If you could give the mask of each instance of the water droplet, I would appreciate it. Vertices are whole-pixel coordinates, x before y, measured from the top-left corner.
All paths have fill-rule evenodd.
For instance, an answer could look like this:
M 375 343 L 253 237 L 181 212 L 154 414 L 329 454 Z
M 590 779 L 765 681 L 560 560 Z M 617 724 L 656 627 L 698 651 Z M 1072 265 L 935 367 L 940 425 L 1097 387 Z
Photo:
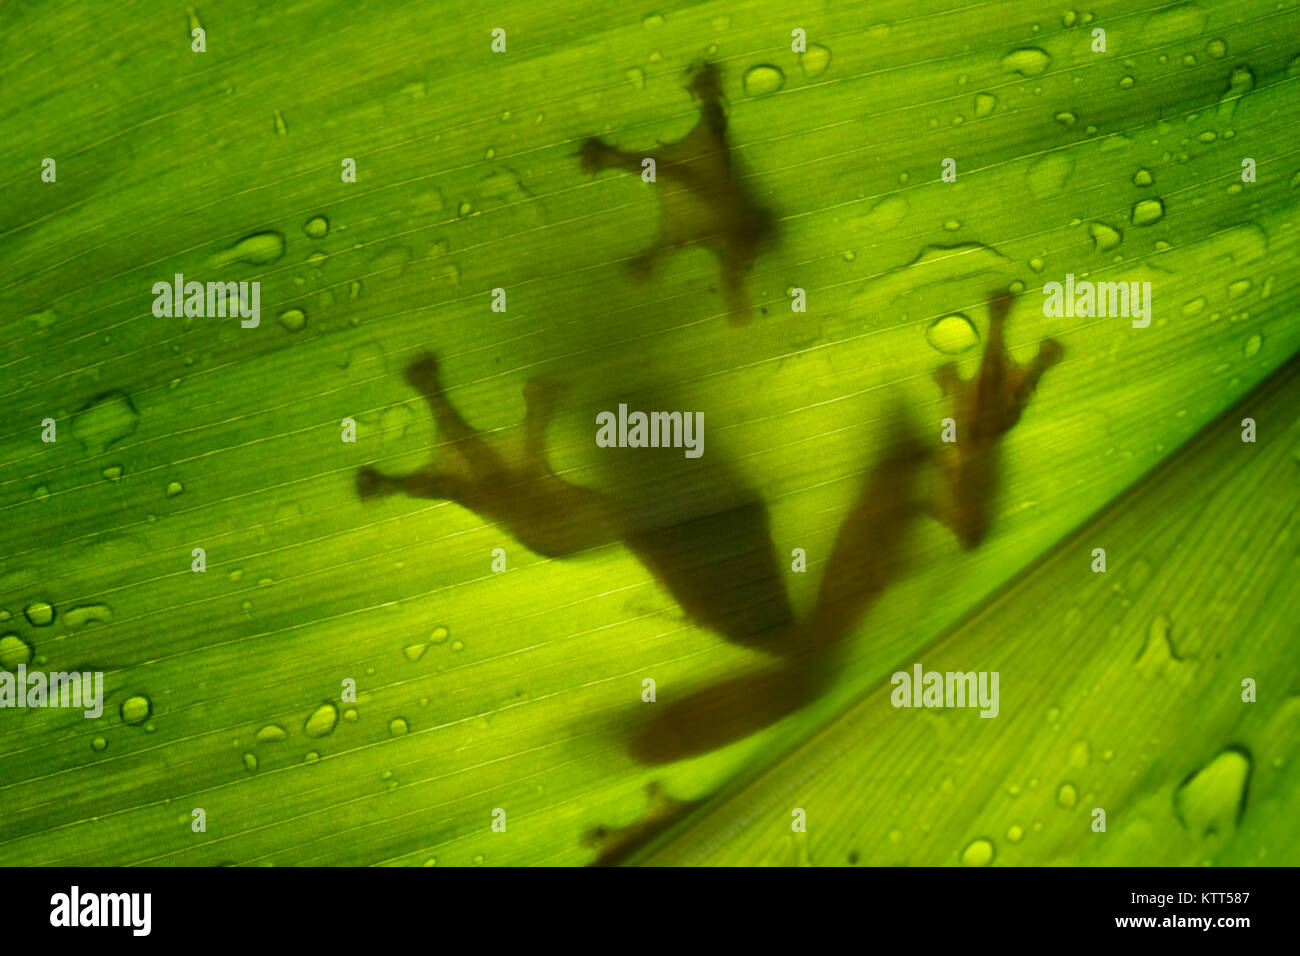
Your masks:
M 805 76 L 811 79 L 819 76 L 827 70 L 831 57 L 831 51 L 825 46 L 814 43 L 808 45 L 806 51 L 800 54 L 799 59 L 800 66 Z
M 235 263 L 241 263 L 253 265 L 265 265 L 275 262 L 284 255 L 285 241 L 280 232 L 268 231 L 251 235 L 241 240 L 229 249 L 215 255 L 210 260 L 210 265 L 217 267 Z
M 1020 842 L 1023 836 L 1023 831 L 1021 827 L 1017 825 L 1011 825 L 1006 834 L 1006 839 L 1013 844 Z
M 417 661 L 423 656 L 429 645 L 427 641 L 415 644 L 409 645 L 404 648 L 404 654 L 407 660 L 413 662 Z
M 319 752 L 313 751 L 309 751 L 304 756 L 304 763 L 313 763 L 317 762 L 321 759 Z
M 307 318 L 303 310 L 294 308 L 283 312 L 276 318 L 280 325 L 291 333 L 300 331 L 306 324 Z
M 121 465 L 112 465 L 106 467 L 101 470 L 101 474 L 106 480 L 113 481 L 118 481 L 122 477 L 123 469 Z
M 1207 50 L 1211 56 L 1217 59 L 1224 57 L 1226 54 L 1226 45 L 1222 39 L 1213 39 L 1207 45 Z
M 1220 121 L 1231 121 L 1237 104 L 1242 96 L 1254 89 L 1256 80 L 1255 75 L 1247 66 L 1237 66 L 1232 72 L 1229 78 L 1229 86 L 1220 99 L 1217 116 Z
M 1050 66 L 1051 58 L 1047 52 L 1039 48 L 1030 47 L 1013 50 L 1002 59 L 1002 67 L 1005 72 L 1013 72 L 1028 77 L 1041 75 Z
M 92 749 L 98 752 L 101 752 L 107 748 L 107 742 L 105 738 L 101 736 L 96 736 L 91 743 Z
M 1075 165 L 1074 159 L 1065 153 L 1053 152 L 1040 157 L 1031 164 L 1026 174 L 1026 182 L 1033 197 L 1037 199 L 1046 199 L 1060 194 Z
M 437 626 L 432 632 L 430 636 L 430 641 L 435 644 L 440 644 L 446 641 L 450 631 L 444 626 Z
M 1241 748 L 1231 747 L 1222 751 L 1209 762 L 1187 778 L 1174 794 L 1174 809 L 1179 822 L 1196 837 L 1201 838 L 1211 834 L 1222 834 L 1231 830 L 1240 819 L 1245 810 L 1245 802 L 1253 761 L 1249 753 Z
M 1069 757 L 1069 763 L 1072 768 L 1081 769 L 1086 768 L 1090 760 L 1091 751 L 1089 743 L 1083 739 L 1075 743 L 1071 749 Z
M 1243 348 L 1243 354 L 1245 358 L 1252 358 L 1259 352 L 1262 345 L 1262 337 L 1258 334 L 1253 334 L 1246 339 Z
M 402 717 L 396 717 L 391 720 L 389 726 L 390 735 L 394 737 L 404 735 L 408 732 L 408 724 Z
M 752 97 L 770 94 L 780 90 L 783 86 L 785 81 L 784 73 L 777 67 L 769 64 L 762 64 L 752 67 L 746 71 L 743 77 L 743 87 L 745 94 Z
M 930 325 L 925 335 L 930 345 L 943 354 L 955 355 L 964 352 L 978 344 L 979 340 L 978 333 L 968 317 L 960 313 L 953 313 L 937 320 Z
M 464 645 L 461 641 L 454 641 L 451 646 L 451 650 L 454 652 L 458 652 L 462 650 Z
M 75 414 L 72 419 L 72 434 L 96 455 L 134 432 L 138 423 L 139 415 L 129 397 L 124 392 L 112 391 L 97 397 Z
M 1069 127 L 1077 124 L 1077 117 L 1073 113 L 1066 111 L 1056 113 L 1054 119 L 1058 124 Z
M 645 80 L 645 73 L 640 67 L 630 67 L 625 72 L 626 78 L 631 82 L 635 89 L 640 90 L 644 88 Z
M 998 100 L 995 95 L 988 93 L 978 93 L 975 98 L 975 117 L 980 118 L 985 117 L 991 114 L 997 106 Z
M 1062 807 L 1067 808 L 1071 808 L 1075 806 L 1077 802 L 1077 790 L 1071 783 L 1064 783 L 1058 788 L 1057 797 L 1057 803 Z
M 1110 251 L 1118 247 L 1122 240 L 1122 232 L 1104 223 L 1095 222 L 1089 224 L 1089 234 L 1093 241 L 1095 251 L 1100 252 Z
M 643 26 L 648 29 L 661 27 L 665 23 L 663 15 L 655 13 L 647 14 L 643 19 Z
M 983 838 L 972 841 L 962 852 L 961 859 L 963 864 L 967 866 L 980 867 L 989 865 L 995 857 L 995 850 L 991 841 Z
M 943 228 L 947 231 L 954 232 L 960 230 L 962 223 L 958 220 L 950 219 L 943 222 Z
M 288 128 L 281 111 L 277 109 L 274 112 L 274 127 L 277 134 L 282 137 L 287 136 Z
M 165 492 L 166 497 L 170 498 L 175 497 L 183 493 L 184 489 L 182 484 L 177 481 L 170 481 L 166 487 Z
M 412 258 L 411 250 L 403 246 L 390 246 L 377 254 L 372 261 L 372 271 L 389 279 L 401 276 Z
M 9 633 L 0 638 L 0 666 L 11 671 L 15 671 L 19 665 L 25 665 L 31 661 L 33 654 L 32 648 L 15 633 Z
M 137 695 L 127 698 L 122 704 L 120 710 L 121 717 L 124 723 L 132 725 L 143 723 L 151 714 L 151 701 L 146 696 Z
M 1146 168 L 1139 168 L 1135 173 L 1133 179 L 1134 186 L 1144 187 L 1152 185 L 1154 180 L 1151 173 Z
M 259 729 L 256 734 L 257 741 L 265 743 L 279 741 L 285 739 L 287 735 L 286 731 L 279 724 L 269 724 Z
M 1228 289 L 1229 298 L 1238 298 L 1249 292 L 1253 285 L 1251 279 L 1238 279 L 1229 284 Z
M 253 772 L 257 770 L 258 766 L 258 762 L 256 756 L 246 751 L 242 756 L 242 760 L 246 770 L 249 772 Z
M 1148 199 L 1140 201 L 1133 206 L 1131 220 L 1135 226 L 1143 226 L 1150 225 L 1160 220 L 1164 214 L 1163 202 L 1158 199 Z
M 350 722 L 356 722 L 358 719 L 358 714 L 355 708 L 348 708 L 343 712 L 343 717 Z
M 307 221 L 303 227 L 304 233 L 309 237 L 315 239 L 323 238 L 328 234 L 329 228 L 329 224 L 327 218 L 323 216 L 315 216 Z
M 110 623 L 112 619 L 112 610 L 107 604 L 94 604 L 92 605 L 82 605 L 71 608 L 62 616 L 64 621 L 69 627 L 80 628 L 92 623 Z
M 31 625 L 35 627 L 49 626 L 54 621 L 54 607 L 46 601 L 34 601 L 24 609 L 24 614 Z
M 1122 89 L 1129 89 L 1133 87 L 1135 82 L 1134 78 L 1131 76 L 1125 76 L 1120 80 L 1119 87 Z
M 309 737 L 318 738 L 330 734 L 335 728 L 338 717 L 338 711 L 334 704 L 327 702 L 318 707 L 310 716 L 304 724 L 304 733 Z

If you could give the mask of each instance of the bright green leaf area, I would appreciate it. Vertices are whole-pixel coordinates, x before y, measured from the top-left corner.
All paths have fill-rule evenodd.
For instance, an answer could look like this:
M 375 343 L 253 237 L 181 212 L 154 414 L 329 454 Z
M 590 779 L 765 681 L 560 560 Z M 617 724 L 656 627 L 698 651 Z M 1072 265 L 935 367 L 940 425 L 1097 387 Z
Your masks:
M 624 837 L 635 861 L 744 864 L 1293 864 L 1300 862 L 1298 593 L 1300 266 L 1300 10 L 1294 2 L 1041 4 L 704 2 L 639 9 L 604 3 L 305 3 L 283 13 L 251 3 L 163 5 L 0 4 L 0 666 L 105 672 L 103 717 L 62 709 L 0 709 L 0 865 L 586 864 Z M 832 688 L 803 712 L 726 749 L 659 767 L 635 762 L 627 741 L 649 709 L 746 670 L 763 658 L 692 624 L 629 550 L 611 546 L 569 561 L 535 555 L 481 515 L 441 500 L 357 501 L 355 471 L 368 463 L 406 472 L 447 451 L 402 370 L 423 349 L 439 354 L 450 398 L 476 428 L 504 432 L 523 418 L 523 384 L 541 376 L 568 386 L 548 439 L 552 466 L 572 483 L 623 488 L 686 515 L 593 444 L 592 411 L 650 393 L 666 408 L 707 410 L 706 459 L 726 460 L 768 504 L 776 555 L 806 550 L 809 570 L 787 577 L 796 613 L 808 612 L 841 521 L 900 406 L 936 440 L 948 408 L 930 374 L 947 360 L 971 377 L 988 329 L 987 296 L 1009 285 L 1022 292 L 1006 328 L 1010 355 L 1025 362 L 1049 335 L 1065 350 L 1002 445 L 1002 483 L 989 536 L 971 552 L 929 519 L 910 532 L 906 567 L 841 652 Z M 716 261 L 701 249 L 668 258 L 648 285 L 626 268 L 660 229 L 654 187 L 633 175 L 583 173 L 574 154 L 588 135 L 645 150 L 682 137 L 698 118 L 683 72 L 703 57 L 722 64 L 732 149 L 753 192 L 780 217 L 781 240 L 760 255 L 746 288 L 765 314 L 739 328 L 726 321 Z M 890 675 L 921 660 L 927 669 L 1000 672 L 1001 714 L 892 708 Z M 262 320 L 155 317 L 151 287 L 180 272 L 191 281 L 260 281 Z M 1152 321 L 1043 315 L 1041 287 L 1066 278 L 1152 283 Z M 790 289 L 806 290 L 808 311 L 790 312 Z M 508 311 L 490 310 L 492 289 L 508 290 Z M 507 52 L 490 51 L 494 27 L 507 30 Z M 790 51 L 795 27 L 816 47 Z

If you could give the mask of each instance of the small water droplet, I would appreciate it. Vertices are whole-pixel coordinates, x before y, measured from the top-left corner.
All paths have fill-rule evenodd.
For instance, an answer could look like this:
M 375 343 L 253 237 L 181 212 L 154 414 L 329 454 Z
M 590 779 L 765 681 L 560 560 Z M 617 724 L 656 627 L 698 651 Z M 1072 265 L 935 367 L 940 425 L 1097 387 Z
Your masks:
M 452 642 L 451 649 L 454 652 L 458 652 L 462 650 L 464 645 L 460 640 Z
M 166 487 L 165 492 L 166 497 L 170 498 L 175 497 L 183 493 L 184 489 L 182 484 L 178 481 L 170 481 Z
M 1226 54 L 1226 45 L 1222 39 L 1212 39 L 1207 45 L 1207 50 L 1211 56 L 1217 59 L 1224 57 Z
M 417 661 L 423 656 L 429 645 L 427 641 L 415 644 L 409 645 L 404 648 L 404 654 L 407 660 L 413 662 Z
M 1071 808 L 1075 806 L 1077 802 L 1077 790 L 1071 783 L 1064 783 L 1058 788 L 1057 797 L 1057 803 L 1062 807 L 1067 808 Z
M 645 82 L 645 73 L 640 67 L 630 67 L 625 72 L 625 77 L 631 82 L 635 89 L 640 90 L 644 88 Z
M 394 737 L 404 735 L 408 732 L 408 724 L 402 717 L 396 717 L 391 720 L 389 726 L 390 735 Z
M 991 114 L 997 106 L 998 100 L 995 95 L 988 93 L 978 93 L 975 98 L 975 117 L 980 118 L 985 117 Z
M 444 626 L 438 626 L 431 632 L 430 641 L 435 644 L 440 644 L 446 641 L 449 635 L 449 630 Z
M 123 469 L 121 465 L 111 465 L 102 469 L 101 474 L 106 480 L 113 481 L 119 481 L 123 474 Z
M 250 752 L 245 752 L 242 757 L 245 768 L 248 772 L 253 772 L 257 770 L 258 766 L 258 762 L 256 756 Z
M 276 109 L 274 112 L 274 127 L 277 134 L 282 137 L 287 136 L 288 128 L 283 116 L 280 110 Z
M 653 29 L 663 26 L 665 21 L 663 16 L 657 13 L 652 13 L 647 15 L 643 19 L 643 26 L 648 29 Z
M 1243 348 L 1243 354 L 1245 358 L 1252 358 L 1260 351 L 1262 344 L 1262 337 L 1258 334 L 1253 334 L 1246 339 Z
M 1134 205 L 1131 214 L 1131 220 L 1134 226 L 1147 226 L 1159 221 L 1164 215 L 1164 209 L 1163 202 L 1159 199 L 1144 199 Z
M 1013 844 L 1017 843 L 1023 838 L 1023 831 L 1021 827 L 1017 825 L 1011 825 L 1006 834 L 1006 839 Z
M 309 238 L 318 239 L 325 237 L 329 231 L 329 224 L 327 218 L 323 216 L 315 216 L 307 221 L 302 228 L 304 232 Z
M 92 749 L 98 752 L 101 752 L 107 748 L 108 744 L 105 738 L 101 736 L 96 736 L 91 743 Z
M 745 94 L 752 97 L 770 94 L 778 91 L 784 86 L 785 75 L 778 67 L 768 64 L 761 64 L 748 69 L 743 76 L 743 86 Z

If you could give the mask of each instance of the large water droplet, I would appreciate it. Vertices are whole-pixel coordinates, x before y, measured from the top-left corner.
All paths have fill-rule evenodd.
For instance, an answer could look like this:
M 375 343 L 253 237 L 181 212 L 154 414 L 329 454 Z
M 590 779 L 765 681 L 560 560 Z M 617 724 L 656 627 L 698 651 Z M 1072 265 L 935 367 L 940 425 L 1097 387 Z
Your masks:
M 283 740 L 287 735 L 286 731 L 279 724 L 268 724 L 259 729 L 256 734 L 257 741 L 265 743 Z
M 140 695 L 135 695 L 126 699 L 121 705 L 120 712 L 123 722 L 129 725 L 136 725 L 144 722 L 151 715 L 151 701 L 147 697 Z
M 746 71 L 743 77 L 743 84 L 744 92 L 749 96 L 759 96 L 774 93 L 783 87 L 785 80 L 784 73 L 778 68 L 769 64 L 762 64 L 752 67 Z
M 13 672 L 18 666 L 29 663 L 33 655 L 32 648 L 16 634 L 12 633 L 0 637 L 0 666 Z
M 1050 65 L 1051 57 L 1047 52 L 1039 48 L 1030 47 L 1013 50 L 1002 59 L 1002 67 L 1005 72 L 1013 72 L 1028 77 L 1041 75 Z
M 926 333 L 927 342 L 938 351 L 944 354 L 954 355 L 964 352 L 978 344 L 979 340 L 978 333 L 968 317 L 960 313 L 954 313 L 938 319 L 929 326 Z
M 1174 807 L 1177 818 L 1186 829 L 1197 837 L 1225 833 L 1234 827 L 1244 813 L 1249 778 L 1254 764 L 1250 754 L 1242 748 L 1232 747 L 1222 751 L 1209 762 L 1187 778 L 1174 794 Z
M 135 431 L 140 417 L 128 395 L 120 391 L 112 391 L 97 397 L 72 417 L 72 434 L 93 453 L 98 454 Z
M 36 601 L 29 604 L 24 610 L 24 614 L 31 625 L 35 627 L 49 626 L 54 621 L 54 607 L 46 601 Z
M 63 617 L 64 622 L 70 627 L 79 628 L 92 623 L 110 623 L 112 619 L 112 610 L 107 604 L 94 604 L 74 607 L 66 611 Z
M 338 711 L 334 704 L 327 702 L 318 707 L 307 720 L 304 726 L 304 733 L 309 737 L 313 738 L 326 736 L 334 730 L 338 719 Z
M 1160 220 L 1164 214 L 1163 202 L 1159 199 L 1144 199 L 1134 205 L 1131 214 L 1131 221 L 1136 226 L 1143 226 L 1150 225 Z
M 981 867 L 989 865 L 995 857 L 995 850 L 991 841 L 981 838 L 973 841 L 962 851 L 961 858 L 963 864 L 967 866 Z
M 217 267 L 238 263 L 257 265 L 266 265 L 274 262 L 283 256 L 285 245 L 283 236 L 274 230 L 251 235 L 241 240 L 229 249 L 214 255 L 210 260 L 210 266 Z
M 800 54 L 799 61 L 801 69 L 806 77 L 813 78 L 820 76 L 828 68 L 831 57 L 831 51 L 825 46 L 814 43 L 808 45 L 806 51 Z
M 1089 234 L 1093 241 L 1095 251 L 1100 252 L 1110 251 L 1118 247 L 1122 240 L 1122 232 L 1104 223 L 1095 222 L 1089 224 Z

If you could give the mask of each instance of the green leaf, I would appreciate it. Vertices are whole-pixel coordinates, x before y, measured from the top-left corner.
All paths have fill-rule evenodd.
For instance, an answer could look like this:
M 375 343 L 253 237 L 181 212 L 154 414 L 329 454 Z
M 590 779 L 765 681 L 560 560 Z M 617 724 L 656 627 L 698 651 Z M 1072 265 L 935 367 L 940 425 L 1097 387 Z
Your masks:
M 1295 863 L 1296 414 L 1297 290 L 1297 12 L 1259 0 L 1220 6 L 1107 3 L 1077 15 L 1049 5 L 886 5 L 792 12 L 788 4 L 671 3 L 640 14 L 606 3 L 383 6 L 317 0 L 288 15 L 241 5 L 166 9 L 0 6 L 0 346 L 0 665 L 105 672 L 103 717 L 57 708 L 0 709 L 0 864 L 581 864 L 600 861 L 954 863 L 983 838 L 997 863 Z M 970 379 L 988 335 L 987 298 L 1008 284 L 1022 292 L 1006 328 L 1011 357 L 1023 361 L 1049 336 L 1065 351 L 1001 446 L 1001 485 L 987 538 L 969 552 L 933 520 L 910 525 L 900 570 L 840 648 L 813 704 L 740 742 L 685 760 L 648 766 L 632 754 L 649 714 L 711 687 L 726 697 L 771 658 L 696 625 L 629 548 L 607 546 L 570 561 L 531 552 L 491 519 L 447 501 L 356 498 L 360 467 L 406 473 L 453 452 L 402 373 L 422 351 L 438 353 L 449 398 L 475 428 L 503 436 L 524 418 L 523 385 L 547 378 L 567 387 L 547 440 L 553 469 L 573 484 L 615 491 L 670 525 L 695 517 L 701 499 L 656 483 L 666 470 L 593 445 L 593 412 L 619 405 L 706 412 L 706 463 L 765 503 L 776 557 L 804 548 L 809 570 L 784 577 L 796 616 L 808 621 L 837 535 L 902 408 L 930 442 L 951 410 L 930 375 L 948 360 Z M 702 249 L 680 252 L 639 285 L 626 268 L 659 234 L 656 192 L 636 175 L 583 173 L 577 153 L 588 136 L 634 151 L 681 139 L 698 119 L 684 71 L 704 57 L 722 65 L 730 142 L 747 187 L 781 224 L 745 283 L 756 321 L 732 325 L 716 260 Z M 889 708 L 889 675 L 916 662 L 1003 673 L 1000 717 Z M 1041 315 L 1041 287 L 1069 276 L 1152 284 L 1152 323 Z M 153 287 L 177 274 L 198 282 L 260 282 L 261 322 L 155 316 Z M 1249 395 L 1259 441 L 1241 443 L 1236 402 Z M 1106 575 L 1087 569 L 1092 546 L 1110 554 Z M 809 811 L 806 835 L 789 830 L 794 807 Z M 1106 835 L 1089 830 L 1092 808 L 1107 809 Z M 1257 680 L 1258 703 L 1241 702 L 1242 678 Z M 794 287 L 807 291 L 808 312 L 789 311 Z M 490 52 L 495 27 L 508 31 L 507 53 Z M 796 26 L 816 49 L 791 52 Z

